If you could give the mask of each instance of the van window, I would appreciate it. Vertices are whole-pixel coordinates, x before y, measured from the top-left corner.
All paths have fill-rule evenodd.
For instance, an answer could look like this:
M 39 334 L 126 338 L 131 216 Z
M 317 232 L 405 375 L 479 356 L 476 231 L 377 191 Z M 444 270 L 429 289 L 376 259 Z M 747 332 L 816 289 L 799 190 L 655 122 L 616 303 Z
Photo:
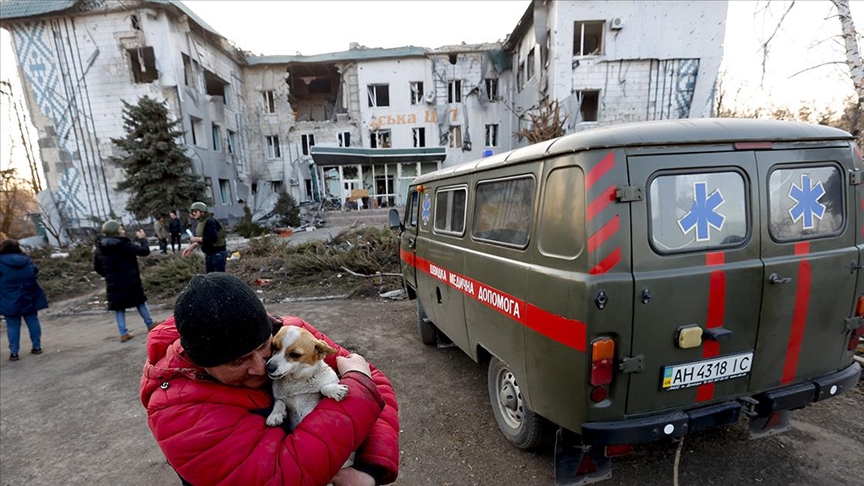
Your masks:
M 544 189 L 538 229 L 538 248 L 544 255 L 566 259 L 574 259 L 581 253 L 585 240 L 584 218 L 585 210 L 585 199 L 582 190 L 584 186 L 584 173 L 580 167 L 566 167 L 550 171 Z
M 419 193 L 415 190 L 409 194 L 409 199 L 407 204 L 406 213 L 408 215 L 406 225 L 410 227 L 417 227 L 417 205 L 418 197 Z
M 817 166 L 773 170 L 769 176 L 769 205 L 770 209 L 769 230 L 773 239 L 783 241 L 804 239 L 834 235 L 841 232 L 844 224 L 843 201 L 844 189 L 840 170 L 835 166 Z
M 437 191 L 436 195 L 434 221 L 434 227 L 437 232 L 448 234 L 459 235 L 463 234 L 465 229 L 465 220 L 467 193 L 466 188 L 463 187 L 459 188 L 450 188 Z
M 678 174 L 658 176 L 650 182 L 649 202 L 651 243 L 656 252 L 665 253 L 711 250 L 742 245 L 747 240 L 749 205 L 745 180 L 739 172 L 723 172 Z
M 524 247 L 527 243 L 532 220 L 535 182 L 533 177 L 523 177 L 511 179 L 483 182 L 477 183 L 472 235 L 476 239 Z

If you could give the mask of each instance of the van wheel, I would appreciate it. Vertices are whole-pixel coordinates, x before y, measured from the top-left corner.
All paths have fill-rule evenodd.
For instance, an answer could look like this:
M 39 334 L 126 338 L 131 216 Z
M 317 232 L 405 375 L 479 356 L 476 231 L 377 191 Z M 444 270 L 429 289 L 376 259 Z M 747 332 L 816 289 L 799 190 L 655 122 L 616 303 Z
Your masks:
M 488 386 L 491 403 L 496 421 L 503 435 L 517 448 L 525 450 L 531 449 L 547 444 L 550 438 L 551 424 L 545 419 L 529 409 L 523 400 L 517 380 L 507 364 L 493 356 L 490 362 L 488 372 Z
M 428 318 L 419 299 L 417 302 L 418 324 L 418 329 L 421 341 L 424 345 L 437 345 L 437 335 L 438 331 L 436 327 Z

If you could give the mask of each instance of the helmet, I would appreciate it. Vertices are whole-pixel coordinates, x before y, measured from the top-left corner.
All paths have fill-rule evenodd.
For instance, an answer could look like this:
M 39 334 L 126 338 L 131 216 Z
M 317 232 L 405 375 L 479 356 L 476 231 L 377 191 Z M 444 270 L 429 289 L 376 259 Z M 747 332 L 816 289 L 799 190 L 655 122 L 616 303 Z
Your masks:
M 115 236 L 119 234 L 119 230 L 121 226 L 121 223 L 115 220 L 108 220 L 102 224 L 102 231 L 105 235 L 110 236 Z
M 205 203 L 201 202 L 194 202 L 190 207 L 190 211 L 195 210 L 201 211 L 206 213 L 207 211 L 207 206 Z

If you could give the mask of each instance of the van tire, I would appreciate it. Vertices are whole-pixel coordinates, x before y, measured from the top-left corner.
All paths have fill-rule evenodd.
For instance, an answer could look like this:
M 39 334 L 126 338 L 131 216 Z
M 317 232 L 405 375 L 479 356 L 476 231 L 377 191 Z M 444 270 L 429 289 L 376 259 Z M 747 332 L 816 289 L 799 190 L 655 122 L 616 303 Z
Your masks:
M 488 372 L 488 389 L 493 412 L 497 423 L 503 435 L 517 448 L 525 450 L 534 449 L 550 442 L 552 428 L 551 423 L 531 410 L 523 401 L 515 377 L 507 364 L 493 356 L 490 360 Z
M 438 331 L 436 327 L 428 318 L 422 305 L 418 299 L 417 303 L 418 323 L 418 330 L 421 342 L 426 345 L 436 345 L 438 341 L 437 334 L 438 336 Z

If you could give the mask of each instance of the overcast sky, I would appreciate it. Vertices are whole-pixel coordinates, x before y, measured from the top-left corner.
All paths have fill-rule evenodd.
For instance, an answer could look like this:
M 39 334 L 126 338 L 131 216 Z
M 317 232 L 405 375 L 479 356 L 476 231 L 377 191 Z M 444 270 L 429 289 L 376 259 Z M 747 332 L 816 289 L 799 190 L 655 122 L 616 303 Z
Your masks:
M 529 0 L 481 1 L 224 1 L 186 0 L 185 4 L 213 28 L 245 50 L 260 54 L 314 54 L 347 50 L 352 41 L 368 47 L 396 47 L 408 45 L 427 47 L 501 40 L 511 32 L 529 5 Z M 840 24 L 830 0 L 797 1 L 773 39 L 764 77 L 759 45 L 770 37 L 790 2 L 778 0 L 757 2 L 733 0 L 729 4 L 724 52 L 724 66 L 731 99 L 740 105 L 759 106 L 769 105 L 797 107 L 801 102 L 840 109 L 843 98 L 854 94 L 846 66 L 843 48 L 839 38 Z M 7 32 L 3 29 L 0 33 L 0 80 L 15 76 L 16 67 Z M 864 30 L 864 1 L 851 1 L 852 14 L 859 31 Z M 8 128 L 0 137 L 0 170 L 8 165 Z M 0 124 L 9 126 L 4 112 Z M 834 62 L 811 70 L 816 65 Z

